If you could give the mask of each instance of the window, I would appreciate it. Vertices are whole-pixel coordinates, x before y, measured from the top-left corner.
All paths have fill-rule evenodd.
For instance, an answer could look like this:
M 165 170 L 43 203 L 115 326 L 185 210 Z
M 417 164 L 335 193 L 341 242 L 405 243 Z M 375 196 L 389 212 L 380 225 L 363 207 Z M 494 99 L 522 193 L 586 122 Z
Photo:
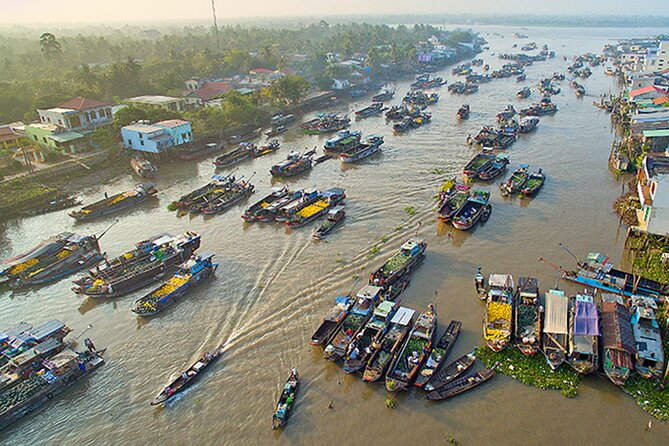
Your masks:
M 132 141 L 130 138 L 127 142 L 127 145 L 130 147 L 132 147 Z
M 46 137 L 42 137 L 44 143 L 47 144 L 47 140 Z
M 97 115 L 96 111 L 91 111 L 91 118 L 92 120 L 96 120 L 97 119 Z
M 144 141 L 142 140 L 140 140 L 140 145 L 143 146 L 144 146 Z

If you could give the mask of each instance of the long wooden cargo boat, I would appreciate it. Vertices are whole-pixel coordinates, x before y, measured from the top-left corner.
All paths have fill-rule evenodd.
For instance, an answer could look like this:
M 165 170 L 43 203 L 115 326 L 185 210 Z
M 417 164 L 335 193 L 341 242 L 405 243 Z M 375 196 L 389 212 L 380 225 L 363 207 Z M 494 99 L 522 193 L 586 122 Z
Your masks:
M 197 211 L 210 215 L 219 213 L 231 207 L 245 199 L 255 192 L 255 186 L 249 182 L 250 180 L 239 179 L 230 185 L 229 188 L 224 189 L 220 192 L 215 191 L 209 198 L 207 202 L 190 209 L 192 211 L 190 212 Z
M 599 362 L 599 317 L 596 304 L 594 302 L 593 296 L 577 294 L 570 301 L 569 338 L 569 349 L 566 360 L 569 365 L 577 372 L 583 374 L 594 373 L 598 368 Z
M 426 399 L 435 401 L 447 399 L 465 392 L 485 383 L 493 377 L 495 373 L 494 369 L 484 369 L 484 370 L 456 380 L 445 386 L 428 393 Z
M 112 214 L 137 205 L 143 202 L 147 199 L 157 194 L 157 190 L 154 183 L 140 183 L 132 190 L 119 193 L 83 207 L 82 209 L 68 213 L 71 217 L 78 221 L 86 221 Z
M 29 250 L 2 262 L 3 269 L 0 273 L 0 283 L 4 282 L 11 287 L 18 288 L 28 286 L 45 284 L 59 280 L 80 270 L 97 263 L 103 259 L 103 255 L 100 251 L 99 238 L 93 235 L 85 236 L 69 232 L 65 232 L 45 240 Z
M 359 161 L 380 151 L 380 146 L 384 143 L 384 139 L 382 136 L 370 135 L 362 142 L 350 148 L 345 149 L 339 156 L 341 161 L 344 163 L 353 163 Z
M 373 345 L 373 351 L 364 371 L 362 379 L 366 382 L 374 382 L 383 378 L 395 355 L 402 345 L 413 324 L 413 317 L 416 311 L 405 307 L 400 307 L 390 321 L 390 326 L 385 335 L 380 339 L 376 341 L 376 345 Z
M 341 188 L 331 188 L 319 194 L 319 199 L 311 204 L 298 210 L 287 219 L 284 224 L 291 228 L 297 228 L 305 225 L 327 214 L 330 210 L 343 203 L 346 197 L 345 190 Z
M 93 297 L 115 297 L 123 295 L 148 285 L 171 274 L 199 248 L 202 236 L 189 231 L 182 235 L 177 237 L 167 234 L 142 244 L 136 249 L 120 256 L 107 263 L 109 267 L 89 271 L 89 275 L 75 282 L 74 292 Z
M 295 404 L 295 399 L 299 390 L 300 382 L 300 377 L 297 369 L 293 368 L 289 377 L 283 389 L 275 410 L 272 421 L 273 429 L 278 429 L 286 424 L 291 414 Z
M 424 387 L 443 364 L 451 351 L 460 333 L 462 322 L 453 320 L 449 324 L 446 330 L 434 348 L 426 361 L 419 370 L 418 375 L 414 384 L 418 387 Z
M 601 318 L 602 346 L 602 361 L 603 369 L 608 378 L 615 384 L 619 386 L 624 385 L 634 368 L 634 356 L 636 352 L 633 329 L 631 323 L 631 316 L 627 308 L 621 303 L 604 301 L 602 304 Z
M 538 281 L 535 277 L 520 277 L 516 291 L 514 313 L 514 322 L 513 320 L 515 344 L 520 351 L 526 355 L 533 355 L 538 352 L 541 342 L 541 316 Z
M 382 287 L 387 287 L 391 285 L 406 274 L 411 272 L 423 257 L 427 245 L 424 239 L 412 238 L 403 244 L 398 252 L 387 261 L 380 268 L 370 275 L 369 283 L 375 285 Z
M 551 290 L 545 294 L 545 318 L 542 335 L 542 344 L 543 352 L 550 367 L 555 370 L 565 361 L 568 348 L 568 299 L 562 291 L 558 290 Z
M 165 386 L 154 399 L 150 405 L 158 405 L 163 404 L 187 388 L 197 380 L 204 373 L 208 366 L 212 365 L 222 355 L 222 348 L 216 348 L 210 352 L 206 353 L 187 368 L 181 372 L 173 375 Z
M 271 193 L 249 207 L 242 216 L 245 221 L 249 222 L 258 221 L 258 216 L 262 210 L 266 209 L 270 205 L 287 196 L 290 192 L 287 186 L 279 187 L 273 188 Z
M 132 311 L 140 316 L 151 316 L 156 314 L 175 302 L 179 298 L 194 288 L 202 283 L 214 273 L 218 266 L 212 262 L 213 254 L 197 256 L 182 264 L 174 275 L 162 285 L 136 301 L 132 309 Z
M 451 222 L 454 227 L 459 230 L 469 230 L 479 222 L 487 220 L 491 212 L 491 205 L 489 204 L 490 192 L 481 190 L 474 190 L 463 206 L 453 217 Z
M 496 352 L 501 351 L 510 343 L 512 334 L 512 324 L 513 300 L 514 284 L 513 277 L 508 274 L 491 274 L 488 280 L 489 289 L 487 295 L 484 320 L 483 323 L 483 333 L 486 344 L 490 349 Z
M 466 185 L 453 182 L 453 185 L 447 190 L 443 190 L 440 194 L 440 201 L 438 207 L 438 216 L 439 220 L 446 223 L 451 221 L 454 215 L 463 207 L 467 200 L 471 195 L 471 187 Z
M 474 351 L 462 356 L 435 373 L 429 381 L 423 388 L 428 392 L 445 386 L 460 376 L 474 365 L 476 358 Z
M 346 317 L 352 304 L 351 299 L 347 296 L 339 296 L 335 298 L 335 304 L 325 316 L 321 324 L 314 333 L 311 338 L 308 344 L 315 346 L 321 346 L 326 343 L 340 326 Z
M 309 170 L 313 167 L 313 161 L 311 157 L 314 151 L 303 154 L 294 153 L 289 154 L 285 160 L 271 167 L 270 172 L 272 176 L 279 177 L 290 177 Z
M 519 165 L 519 167 L 506 182 L 500 184 L 500 190 L 501 194 L 505 197 L 511 195 L 519 193 L 522 189 L 526 183 L 529 177 L 528 170 L 529 166 L 525 164 Z
M 218 167 L 223 166 L 229 166 L 235 164 L 251 157 L 256 149 L 255 144 L 248 142 L 241 142 L 238 147 L 234 150 L 228 153 L 222 155 L 216 158 L 213 163 Z
M 378 345 L 379 340 L 384 336 L 390 326 L 392 317 L 393 317 L 398 306 L 394 302 L 388 301 L 383 301 L 373 310 L 373 314 L 370 320 L 366 323 L 364 327 L 356 336 L 354 340 L 350 343 L 343 367 L 346 373 L 355 373 L 360 371 L 365 367 L 373 352 L 372 349 L 374 345 Z
M 402 348 L 395 356 L 392 364 L 386 376 L 386 389 L 391 392 L 405 390 L 410 386 L 415 379 L 421 366 L 431 351 L 437 324 L 437 316 L 431 303 L 427 311 L 420 314 L 410 334 Z

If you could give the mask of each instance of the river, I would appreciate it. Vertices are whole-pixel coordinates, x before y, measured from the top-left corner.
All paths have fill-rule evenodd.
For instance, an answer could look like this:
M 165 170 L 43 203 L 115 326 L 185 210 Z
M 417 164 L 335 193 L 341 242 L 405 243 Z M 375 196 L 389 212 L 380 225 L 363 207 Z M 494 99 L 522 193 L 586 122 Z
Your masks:
M 556 115 L 542 118 L 536 133 L 522 136 L 509 150 L 511 172 L 520 162 L 543 168 L 549 179 L 535 199 L 503 199 L 491 184 L 493 211 L 489 222 L 465 234 L 439 225 L 434 215 L 434 194 L 444 179 L 458 173 L 476 151 L 464 143 L 468 133 L 474 134 L 509 103 L 520 109 L 539 99 L 536 88 L 528 100 L 515 99 L 515 91 L 557 71 L 565 73 L 568 57 L 589 51 L 598 52 L 613 38 L 658 34 L 660 30 L 624 29 L 472 27 L 490 41 L 490 49 L 481 55 L 493 70 L 504 63 L 495 54 L 520 51 L 510 46 L 533 40 L 556 51 L 556 58 L 527 67 L 527 82 L 517 83 L 514 77 L 482 84 L 478 93 L 467 97 L 450 95 L 444 86 L 430 125 L 396 137 L 382 116 L 354 122 L 352 128 L 386 136 L 382 154 L 345 169 L 335 159 L 316 166 L 309 174 L 290 181 L 290 185 L 311 188 L 346 187 L 346 222 L 323 242 L 312 240 L 312 226 L 290 231 L 279 225 L 245 224 L 239 217 L 246 205 L 261 198 L 274 184 L 267 170 L 293 149 L 322 147 L 324 137 L 303 135 L 293 128 L 282 138 L 279 152 L 238 165 L 236 175 L 255 175 L 256 194 L 246 203 L 212 218 L 180 216 L 166 210 L 167 203 L 207 181 L 214 172 L 211 160 L 168 164 L 158 173 L 159 202 L 123 214 L 101 242 L 104 251 L 114 257 L 142 239 L 163 231 L 175 234 L 190 230 L 203 234 L 201 252 L 214 252 L 220 265 L 215 279 L 195 290 L 190 296 L 149 321 L 139 320 L 129 309 L 141 292 L 105 302 L 82 299 L 70 292 L 70 280 L 26 292 L 0 294 L 0 327 L 7 328 L 22 320 L 38 323 L 58 317 L 79 333 L 91 324 L 88 334 L 98 346 L 107 347 L 106 364 L 87 382 L 76 385 L 61 398 L 3 431 L 0 443 L 15 445 L 62 444 L 270 444 L 445 444 L 450 434 L 463 444 L 590 444 L 594 445 L 669 444 L 669 428 L 658 421 L 646 432 L 650 417 L 633 400 L 606 380 L 587 376 L 576 399 L 529 387 L 501 374 L 479 389 L 440 404 L 429 403 L 418 390 L 399 395 L 395 409 L 385 408 L 386 392 L 382 384 L 369 385 L 322 358 L 322 352 L 306 343 L 337 295 L 361 287 L 369 273 L 397 250 L 422 221 L 419 233 L 429 243 L 425 261 L 416 271 L 401 303 L 421 311 L 433 299 L 440 314 L 440 334 L 451 318 L 463 321 L 463 332 L 449 358 L 453 359 L 480 343 L 483 306 L 474 292 L 473 277 L 478 264 L 486 271 L 539 277 L 542 292 L 555 285 L 555 270 L 536 260 L 541 256 L 566 267 L 575 263 L 558 245 L 560 241 L 582 257 L 589 251 L 607 252 L 616 262 L 620 259 L 625 233 L 610 205 L 622 190 L 606 167 L 613 135 L 607 114 L 591 105 L 602 94 L 616 91 L 616 83 L 597 66 L 592 77 L 583 81 L 588 93 L 579 100 L 566 81 L 561 82 L 562 92 L 553 99 L 560 109 Z M 6 258 L 57 232 L 101 233 L 114 219 L 76 225 L 64 210 L 50 214 L 12 221 L 0 228 L 0 258 Z M 220 343 L 225 347 L 223 357 L 200 381 L 164 409 L 148 405 L 173 372 Z M 271 414 L 291 366 L 298 367 L 304 380 L 293 415 L 284 432 L 271 430 Z M 138 179 L 128 176 L 84 193 L 86 203 L 108 192 L 130 189 Z M 472 118 L 460 124 L 454 114 L 464 102 L 471 104 Z M 407 90 L 409 82 L 398 82 L 396 103 Z M 361 107 L 367 100 L 340 107 L 343 112 Z M 529 34 L 530 40 L 512 39 L 514 30 Z M 579 289 L 563 281 L 561 288 L 573 293 Z M 448 69 L 439 74 L 452 83 L 455 79 Z M 381 251 L 376 257 L 369 254 L 375 244 Z

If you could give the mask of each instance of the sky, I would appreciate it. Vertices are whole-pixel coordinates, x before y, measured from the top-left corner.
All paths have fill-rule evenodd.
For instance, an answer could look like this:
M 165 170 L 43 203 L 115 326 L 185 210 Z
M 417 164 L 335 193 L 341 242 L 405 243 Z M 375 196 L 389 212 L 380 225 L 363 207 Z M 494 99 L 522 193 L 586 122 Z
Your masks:
M 271 16 L 311 16 L 377 14 L 441 14 L 454 13 L 579 15 L 669 15 L 669 1 L 665 0 L 465 0 L 429 0 L 416 3 L 404 0 L 215 0 L 218 16 L 222 19 Z M 201 19 L 208 19 L 211 15 L 211 0 L 0 0 L 0 23 L 7 24 L 32 23 L 68 23 L 149 22 Z

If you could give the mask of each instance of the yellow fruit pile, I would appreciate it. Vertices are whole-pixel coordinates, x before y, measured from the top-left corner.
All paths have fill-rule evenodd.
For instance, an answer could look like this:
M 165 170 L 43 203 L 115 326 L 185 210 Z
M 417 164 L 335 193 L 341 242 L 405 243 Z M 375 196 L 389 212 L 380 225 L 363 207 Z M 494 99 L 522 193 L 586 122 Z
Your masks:
M 187 278 L 176 276 L 171 278 L 168 282 L 161 287 L 156 290 L 153 294 L 156 297 L 162 297 L 174 291 L 180 287 L 187 282 Z
M 38 259 L 36 257 L 25 262 L 19 264 L 15 266 L 10 270 L 10 274 L 14 275 L 22 272 L 26 269 L 38 263 Z
M 492 302 L 487 305 L 488 319 L 487 317 L 488 324 L 486 328 L 485 338 L 488 340 L 495 339 L 507 339 L 510 333 L 511 309 L 511 305 L 496 302 Z M 490 328 L 493 326 L 502 327 L 500 328 Z
M 68 250 L 62 250 L 57 253 L 56 256 L 59 260 L 64 258 L 70 255 L 72 252 Z
M 304 218 L 307 218 L 327 207 L 328 207 L 329 203 L 325 200 L 321 200 L 317 202 L 304 208 L 298 212 L 298 215 Z

